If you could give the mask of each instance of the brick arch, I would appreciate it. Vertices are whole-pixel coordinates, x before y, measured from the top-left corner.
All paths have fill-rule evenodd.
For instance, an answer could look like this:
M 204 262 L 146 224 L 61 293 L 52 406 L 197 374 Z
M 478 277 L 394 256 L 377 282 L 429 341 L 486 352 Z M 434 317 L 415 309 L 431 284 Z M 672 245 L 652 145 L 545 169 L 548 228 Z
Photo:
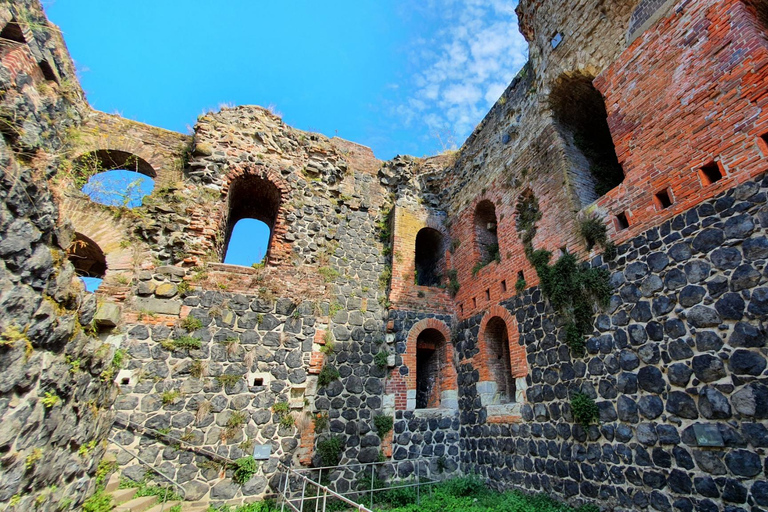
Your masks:
M 257 178 L 268 182 L 275 187 L 280 196 L 277 202 L 277 209 L 270 232 L 270 239 L 265 258 L 265 262 L 271 264 L 278 264 L 288 259 L 291 253 L 291 246 L 285 239 L 287 228 L 285 216 L 285 205 L 289 195 L 290 187 L 277 170 L 261 164 L 248 164 L 234 164 L 223 178 L 221 193 L 221 201 L 218 216 L 218 235 L 224 234 L 216 245 L 220 248 L 222 260 L 226 249 L 224 246 L 228 237 L 229 219 L 231 209 L 229 204 L 231 187 L 240 179 L 251 177 Z
M 493 381 L 494 377 L 488 363 L 492 353 L 489 341 L 486 336 L 489 322 L 494 318 L 501 318 L 506 324 L 509 347 L 511 373 L 514 378 L 523 378 L 527 376 L 528 371 L 525 348 L 521 346 L 517 321 L 513 315 L 505 308 L 499 305 L 492 305 L 483 318 L 480 324 L 478 336 L 478 343 L 480 351 L 479 356 L 479 365 L 480 381 Z
M 125 286 L 112 279 L 118 275 L 133 274 L 135 267 L 135 252 L 137 248 L 135 241 L 131 240 L 130 235 L 133 228 L 115 219 L 113 215 L 107 210 L 95 207 L 89 201 L 83 201 L 82 196 L 78 195 L 65 194 L 59 205 L 59 223 L 70 222 L 74 232 L 82 234 L 98 246 L 104 254 L 106 261 L 106 271 L 103 282 L 110 287 L 99 287 L 99 293 L 119 293 Z
M 405 379 L 405 388 L 407 392 L 408 400 L 396 400 L 396 409 L 415 409 L 415 396 L 417 381 L 417 341 L 421 333 L 429 329 L 437 330 L 444 337 L 444 365 L 440 370 L 440 378 L 439 391 L 442 393 L 446 391 L 454 391 L 458 389 L 456 368 L 454 362 L 454 349 L 452 341 L 450 328 L 442 321 L 434 318 L 427 318 L 418 322 L 411 327 L 406 342 L 406 351 L 402 356 L 403 366 L 408 367 L 408 373 Z

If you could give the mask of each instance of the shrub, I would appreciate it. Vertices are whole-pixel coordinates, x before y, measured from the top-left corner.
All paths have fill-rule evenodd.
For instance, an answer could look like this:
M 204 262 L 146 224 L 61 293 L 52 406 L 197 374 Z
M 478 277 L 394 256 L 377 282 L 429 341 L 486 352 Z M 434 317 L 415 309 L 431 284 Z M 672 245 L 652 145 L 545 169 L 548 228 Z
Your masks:
M 236 385 L 242 378 L 242 375 L 230 374 L 223 374 L 216 377 L 217 382 L 224 387 L 228 387 Z
M 343 439 L 339 436 L 332 436 L 327 439 L 317 442 L 317 452 L 321 459 L 323 466 L 336 466 L 341 459 L 341 455 L 344 445 Z
M 525 291 L 525 290 L 527 286 L 526 280 L 522 278 L 520 278 L 516 281 L 515 285 L 515 289 L 518 294 L 520 294 Z
M 392 416 L 384 415 L 379 415 L 374 417 L 374 425 L 380 438 L 382 438 L 393 429 L 394 420 Z
M 326 386 L 340 377 L 340 374 L 338 370 L 328 365 L 324 365 L 319 374 L 318 375 L 318 386 Z
M 338 271 L 331 267 L 326 266 L 318 268 L 318 272 L 323 278 L 326 283 L 334 282 L 340 275 Z
M 591 423 L 599 419 L 599 409 L 594 400 L 584 393 L 575 393 L 571 399 L 571 409 L 574 420 L 586 428 Z
M 449 494 L 456 497 L 463 497 L 481 494 L 482 493 L 487 490 L 484 482 L 480 476 L 472 474 L 467 476 L 451 479 L 442 484 L 442 489 Z
M 181 394 L 179 390 L 173 390 L 162 393 L 161 398 L 163 405 L 169 405 L 175 403 Z
M 290 409 L 289 404 L 288 402 L 276 402 L 272 407 L 272 412 L 279 415 L 283 415 L 288 413 Z
M 233 481 L 241 485 L 243 485 L 249 481 L 258 469 L 257 463 L 251 455 L 237 459 L 232 465 L 233 473 Z

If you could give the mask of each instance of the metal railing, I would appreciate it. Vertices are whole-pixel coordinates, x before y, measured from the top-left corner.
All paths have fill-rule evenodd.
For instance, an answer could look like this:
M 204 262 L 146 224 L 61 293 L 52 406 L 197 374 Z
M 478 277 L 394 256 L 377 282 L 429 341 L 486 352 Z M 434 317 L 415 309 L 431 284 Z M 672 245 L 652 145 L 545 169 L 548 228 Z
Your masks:
M 350 505 L 353 510 L 371 512 L 375 504 L 377 494 L 399 489 L 415 489 L 415 501 L 419 505 L 425 487 L 431 496 L 432 488 L 446 476 L 440 462 L 440 457 L 433 458 L 365 463 L 350 463 L 340 466 L 294 469 L 281 464 L 282 474 L 278 496 L 282 512 L 286 510 L 297 512 L 325 512 L 327 504 L 334 499 Z M 357 484 L 356 488 L 343 492 L 338 492 L 330 482 L 332 477 L 342 477 Z M 324 475 L 328 482 L 324 483 Z
M 165 480 L 172 484 L 173 486 L 181 491 L 180 496 L 181 494 L 183 500 L 186 501 L 186 492 L 184 488 L 170 477 L 165 474 L 148 462 L 119 444 L 113 439 L 109 438 L 110 442 L 134 458 L 149 469 L 160 476 Z M 161 512 L 163 512 L 167 503 L 168 493 L 170 487 L 166 486 L 164 497 L 161 503 Z

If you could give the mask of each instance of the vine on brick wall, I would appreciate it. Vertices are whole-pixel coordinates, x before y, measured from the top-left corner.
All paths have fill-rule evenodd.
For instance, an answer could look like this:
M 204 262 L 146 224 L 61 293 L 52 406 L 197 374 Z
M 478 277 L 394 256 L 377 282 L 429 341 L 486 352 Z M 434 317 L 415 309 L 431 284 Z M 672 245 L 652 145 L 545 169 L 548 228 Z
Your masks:
M 592 331 L 595 305 L 602 307 L 607 306 L 612 292 L 609 282 L 609 273 L 604 269 L 587 267 L 579 263 L 574 255 L 566 252 L 553 264 L 550 263 L 552 252 L 542 249 L 534 250 L 533 242 L 536 232 L 536 223 L 541 217 L 537 200 L 530 190 L 521 197 L 517 207 L 517 228 L 524 246 L 526 256 L 534 267 L 539 278 L 541 291 L 555 310 L 566 318 L 564 329 L 566 341 L 575 355 L 583 355 L 585 347 L 585 336 Z

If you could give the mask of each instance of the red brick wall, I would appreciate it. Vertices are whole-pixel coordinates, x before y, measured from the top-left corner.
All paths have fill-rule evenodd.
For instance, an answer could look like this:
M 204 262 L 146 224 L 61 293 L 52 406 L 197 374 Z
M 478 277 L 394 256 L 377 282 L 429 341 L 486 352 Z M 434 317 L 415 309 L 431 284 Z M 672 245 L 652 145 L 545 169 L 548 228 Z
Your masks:
M 768 27 L 761 26 L 754 11 L 738 0 L 688 2 L 680 15 L 673 14 L 659 22 L 640 37 L 608 68 L 595 80 L 595 84 L 605 97 L 609 123 L 619 159 L 626 175 L 624 183 L 598 200 L 598 206 L 613 216 L 625 211 L 631 227 L 615 234 L 614 241 L 626 240 L 768 169 L 767 151 L 761 150 L 759 137 L 768 131 Z M 702 184 L 698 169 L 714 160 L 726 174 L 723 179 L 710 185 Z M 653 202 L 654 193 L 668 188 L 675 204 L 661 211 Z
M 517 322 L 513 315 L 502 306 L 496 305 L 490 307 L 481 322 L 478 337 L 479 353 L 471 360 L 480 373 L 480 381 L 495 381 L 494 369 L 496 364 L 496 353 L 490 342 L 488 325 L 491 320 L 501 319 L 506 326 L 508 340 L 511 374 L 513 378 L 525 377 L 528 371 L 525 348 L 520 343 Z
M 407 405 L 407 391 L 416 389 L 417 374 L 416 369 L 416 361 L 417 341 L 421 333 L 428 329 L 435 329 L 443 335 L 445 341 L 440 349 L 443 353 L 440 359 L 440 372 L 432 396 L 439 396 L 442 391 L 458 389 L 457 382 L 457 374 L 454 365 L 454 351 L 450 329 L 444 322 L 433 318 L 428 318 L 418 322 L 411 327 L 406 342 L 406 351 L 402 356 L 402 365 L 409 369 L 408 375 L 401 375 L 399 366 L 391 372 L 386 385 L 386 394 L 395 394 L 395 410 L 405 410 Z M 430 407 L 440 405 L 435 400 L 431 400 Z

